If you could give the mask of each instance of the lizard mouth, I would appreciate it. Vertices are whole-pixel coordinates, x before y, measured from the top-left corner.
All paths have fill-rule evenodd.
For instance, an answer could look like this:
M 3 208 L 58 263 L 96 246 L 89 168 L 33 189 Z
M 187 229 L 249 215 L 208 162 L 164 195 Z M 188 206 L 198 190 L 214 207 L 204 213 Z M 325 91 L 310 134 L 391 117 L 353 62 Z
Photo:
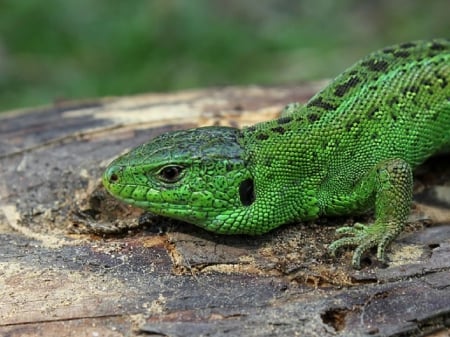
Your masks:
M 211 207 L 211 209 L 195 208 L 188 204 L 178 204 L 163 202 L 159 202 L 145 201 L 128 198 L 121 199 L 121 200 L 134 206 L 144 209 L 153 214 L 179 220 L 199 226 L 203 228 L 208 229 L 204 224 L 208 214 L 214 211 Z
M 162 210 L 157 212 L 159 214 L 169 214 L 173 211 L 178 211 L 187 209 L 188 204 L 176 204 L 164 202 L 159 202 L 144 200 L 139 200 L 131 198 L 121 198 L 121 200 L 127 203 L 137 207 L 149 210 L 152 212 L 156 213 L 155 209 L 156 210 Z

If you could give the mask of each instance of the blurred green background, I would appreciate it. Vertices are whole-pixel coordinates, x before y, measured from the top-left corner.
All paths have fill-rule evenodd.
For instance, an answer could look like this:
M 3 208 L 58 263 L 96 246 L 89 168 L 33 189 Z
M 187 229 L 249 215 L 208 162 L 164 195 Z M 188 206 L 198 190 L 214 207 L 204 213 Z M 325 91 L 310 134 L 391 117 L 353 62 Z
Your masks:
M 189 88 L 244 84 L 287 84 L 312 79 L 334 76 L 356 60 L 371 51 L 396 42 L 435 37 L 450 37 L 450 0 L 425 1 L 421 0 L 338 0 L 137 0 L 129 1 L 107 0 L 48 1 L 30 0 L 2 0 L 0 4 L 0 110 L 47 104 L 63 99 L 76 99 L 109 95 L 123 95 L 146 92 L 167 91 Z

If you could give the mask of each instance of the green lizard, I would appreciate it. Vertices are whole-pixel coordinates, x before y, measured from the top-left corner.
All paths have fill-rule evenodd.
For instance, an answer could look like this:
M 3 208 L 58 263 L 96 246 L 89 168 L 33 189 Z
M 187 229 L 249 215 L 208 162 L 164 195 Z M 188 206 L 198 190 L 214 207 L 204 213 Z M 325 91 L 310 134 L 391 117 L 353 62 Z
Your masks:
M 450 39 L 437 39 L 430 41 L 418 41 L 392 46 L 369 55 L 341 74 L 327 87 L 316 95 L 305 105 L 295 104 L 287 106 L 285 115 L 278 119 L 257 124 L 241 130 L 227 127 L 206 127 L 163 134 L 113 161 L 104 173 L 103 180 L 106 189 L 117 198 L 160 215 L 183 220 L 213 232 L 227 234 L 261 234 L 286 223 L 326 216 L 356 214 L 375 209 L 375 222 L 369 226 L 361 224 L 340 228 L 336 231 L 344 236 L 331 244 L 329 248 L 332 253 L 345 246 L 356 246 L 352 261 L 353 267 L 359 268 L 362 254 L 377 246 L 377 259 L 384 261 L 386 249 L 402 230 L 409 214 L 412 200 L 412 170 L 427 158 L 450 144 Z

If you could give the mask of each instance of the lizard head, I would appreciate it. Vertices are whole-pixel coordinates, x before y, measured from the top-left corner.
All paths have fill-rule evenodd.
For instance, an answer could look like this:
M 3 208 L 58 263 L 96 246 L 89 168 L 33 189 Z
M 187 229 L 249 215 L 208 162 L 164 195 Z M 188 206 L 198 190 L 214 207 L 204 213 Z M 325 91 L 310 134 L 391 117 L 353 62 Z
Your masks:
M 205 127 L 195 129 L 172 132 L 160 135 L 148 143 L 139 146 L 128 153 L 114 160 L 108 167 L 103 176 L 103 184 L 112 195 L 125 202 L 147 210 L 155 214 L 185 221 L 215 232 L 228 234 L 247 233 L 251 230 L 245 227 L 246 210 L 255 200 L 254 186 L 252 176 L 245 163 L 243 150 L 239 142 L 240 130 L 227 127 Z

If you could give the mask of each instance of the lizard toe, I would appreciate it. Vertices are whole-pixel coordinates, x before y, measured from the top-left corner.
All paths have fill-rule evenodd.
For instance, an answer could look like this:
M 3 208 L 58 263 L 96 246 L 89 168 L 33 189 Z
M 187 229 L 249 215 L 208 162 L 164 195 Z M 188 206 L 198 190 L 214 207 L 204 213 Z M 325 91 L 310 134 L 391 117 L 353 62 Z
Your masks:
M 328 249 L 332 256 L 336 256 L 338 251 L 342 248 L 352 246 L 358 246 L 360 240 L 356 237 L 345 237 L 340 239 L 339 239 L 331 243 Z
M 364 235 L 368 228 L 369 227 L 361 223 L 355 223 L 354 226 L 347 226 L 341 227 L 336 230 L 336 233 L 342 235 L 350 235 L 355 236 L 355 237 Z
M 360 269 L 361 267 L 361 260 L 362 256 L 372 248 L 377 246 L 378 243 L 372 238 L 365 238 L 367 239 L 363 241 L 358 245 L 353 254 L 352 261 L 352 267 L 355 269 Z

